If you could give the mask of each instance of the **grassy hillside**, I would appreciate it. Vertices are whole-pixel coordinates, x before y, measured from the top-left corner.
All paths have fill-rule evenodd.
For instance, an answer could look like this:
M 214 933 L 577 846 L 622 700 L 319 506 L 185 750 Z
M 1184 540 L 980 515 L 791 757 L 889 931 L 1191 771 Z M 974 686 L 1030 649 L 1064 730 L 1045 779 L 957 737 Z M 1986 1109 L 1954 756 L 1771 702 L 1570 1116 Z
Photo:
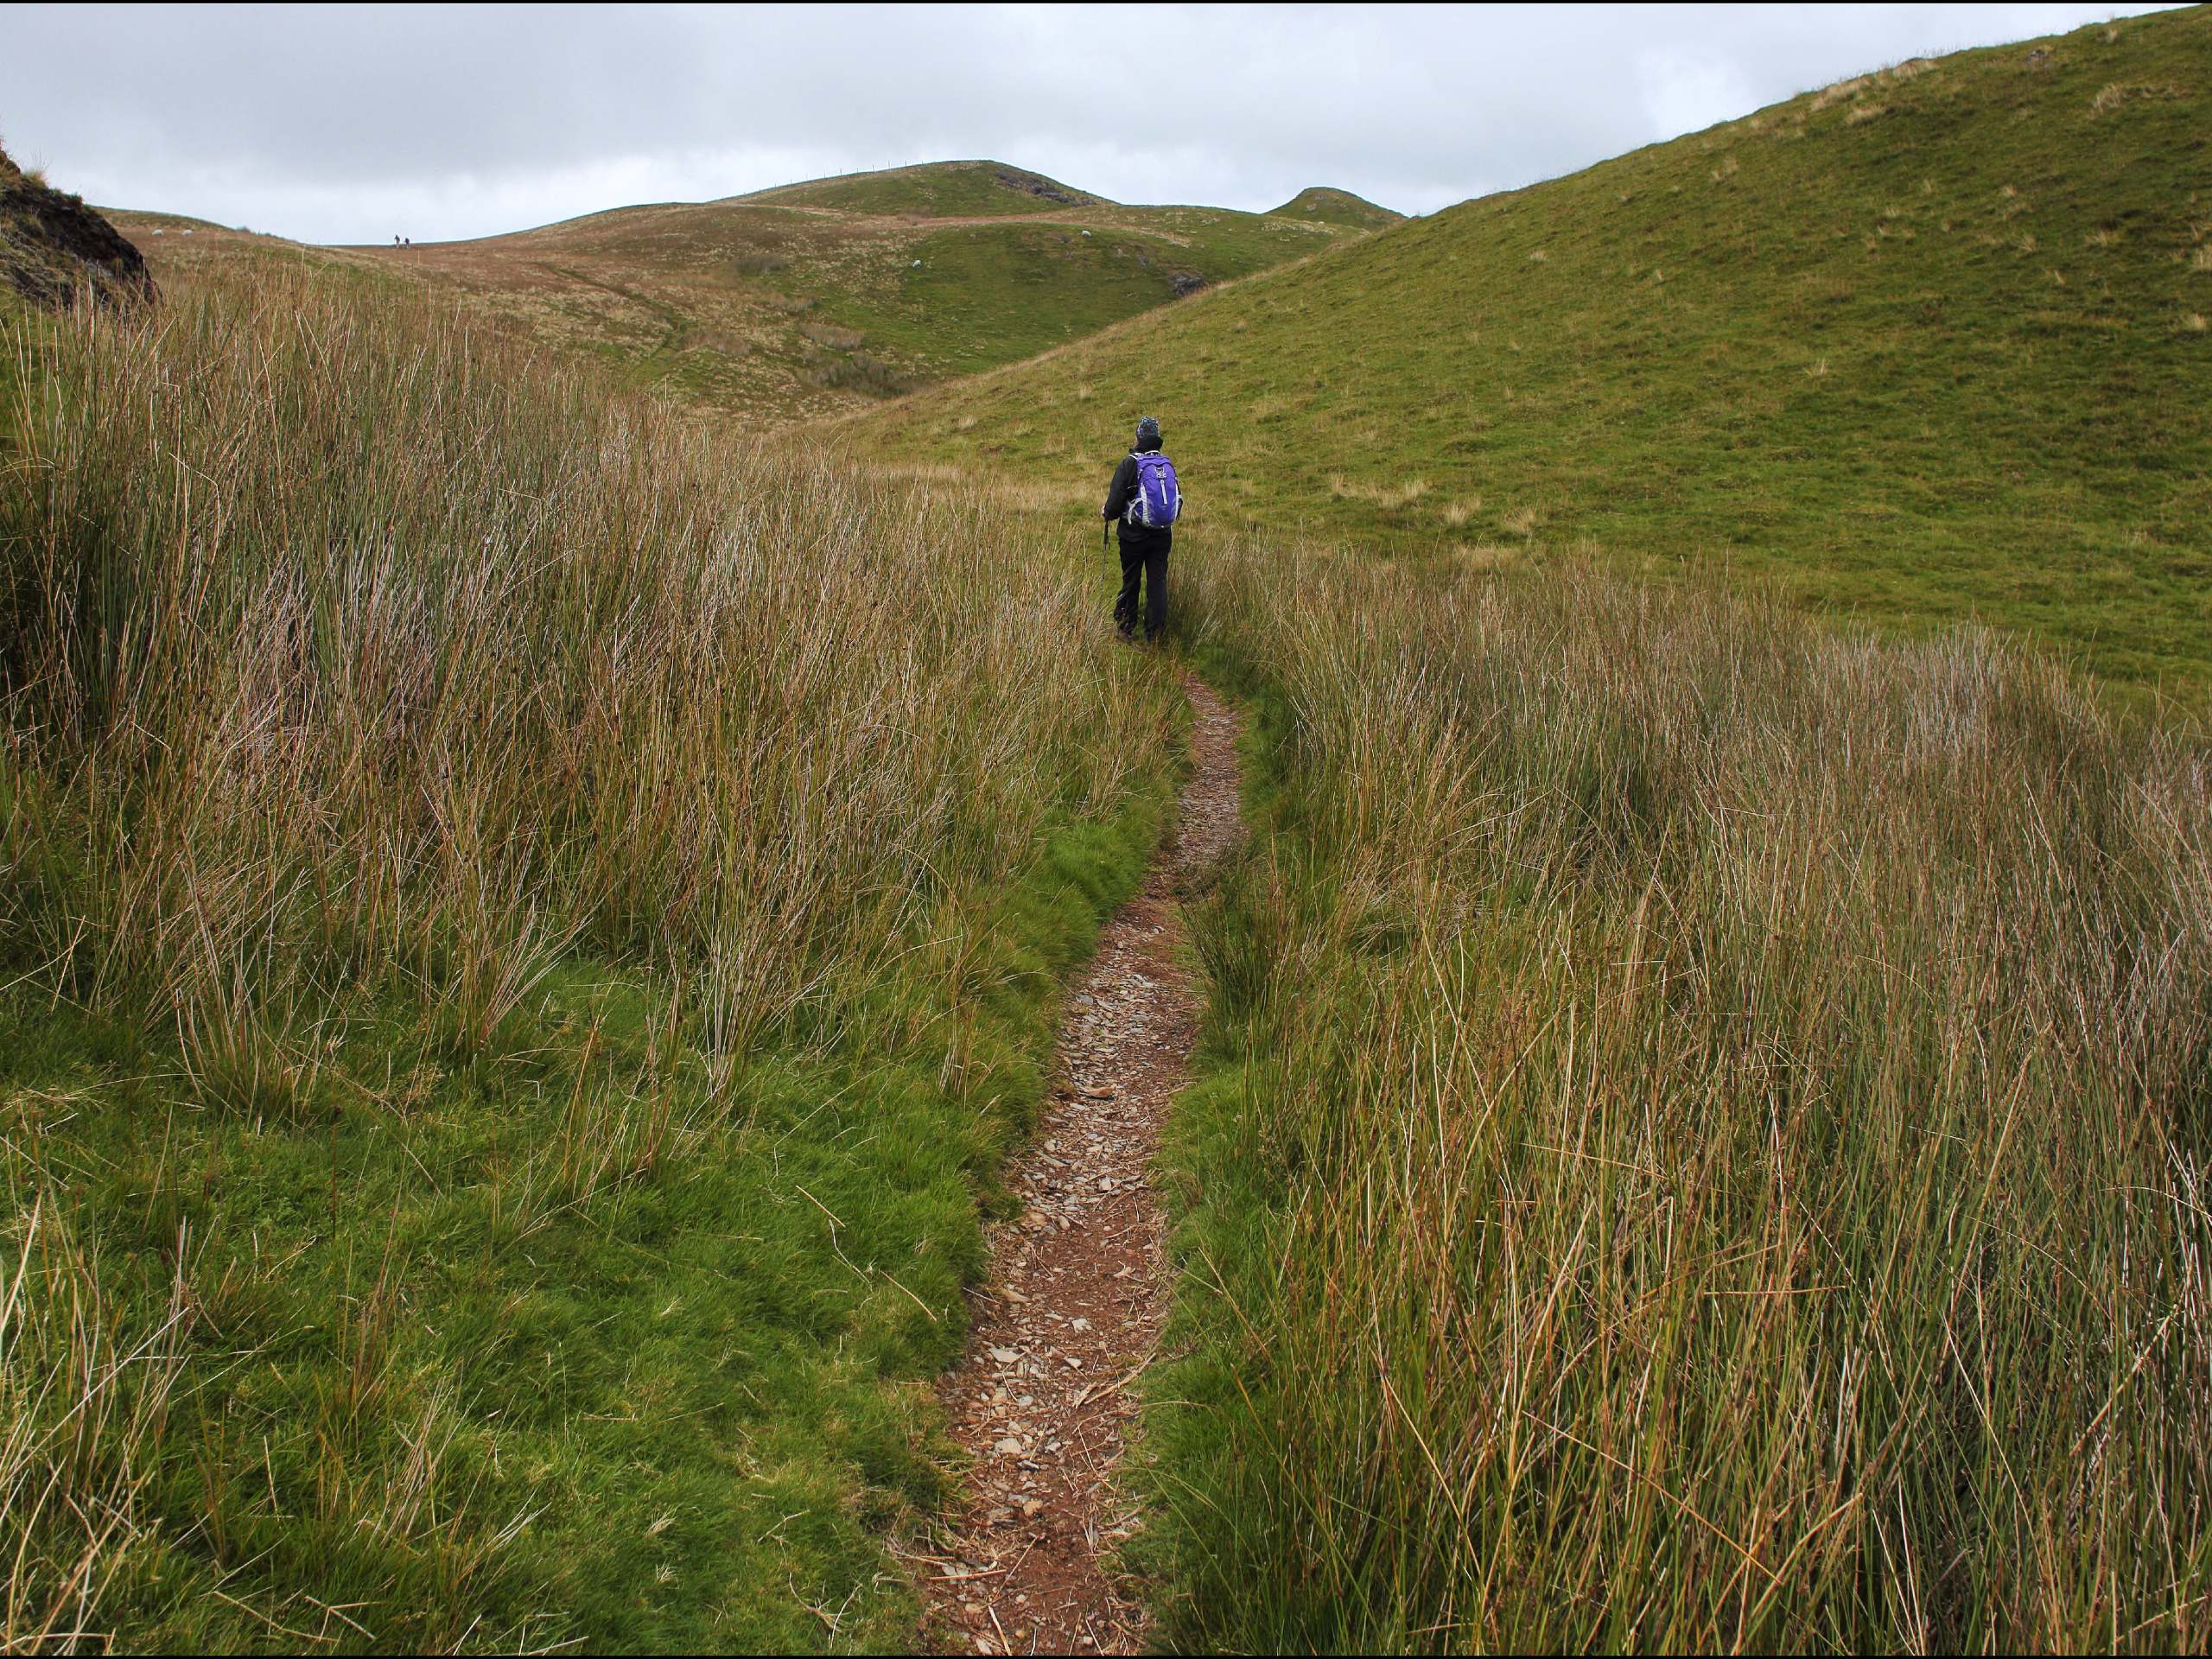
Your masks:
M 1274 215 L 1308 219 L 1366 231 L 1379 230 L 1403 220 L 1404 215 L 1376 205 L 1350 192 L 1326 187 L 1310 187 L 1272 212 Z
M 1200 529 L 1249 522 L 1498 565 L 1539 562 L 1584 546 L 1630 569 L 1710 571 L 1778 586 L 1804 603 L 1913 627 L 1974 614 L 2032 632 L 2120 679 L 2202 687 L 2212 677 L 2212 12 L 2201 8 L 1884 70 L 1551 182 L 1402 224 L 1327 259 L 1269 274 L 941 395 L 919 395 L 857 423 L 851 436 L 868 453 L 910 460 L 987 455 L 1043 497 L 1090 498 L 1140 409 L 1161 415 Z
M 904 1649 L 913 1607 L 886 1535 L 938 1495 L 926 1380 L 957 1351 L 998 1152 L 1039 1100 L 1058 984 L 1139 872 L 1167 796 L 1177 700 L 1157 665 L 1119 652 L 1090 595 L 976 501 L 755 452 L 382 283 L 281 269 L 244 241 L 139 314 L 16 315 L 1 324 L 0 552 L 0 1551 L 10 1563 L 0 1638 L 6 1649 Z
M 961 162 L 815 182 L 720 202 L 627 207 L 509 236 L 404 249 L 368 246 L 314 253 L 450 294 L 533 338 L 591 353 L 639 385 L 659 385 L 731 416 L 781 422 L 865 408 L 897 391 L 1034 354 L 1216 283 L 1304 257 L 1358 232 L 1209 207 L 1124 207 L 993 162 Z M 121 214 L 147 249 L 157 269 L 182 270 L 290 245 L 194 228 L 163 216 Z

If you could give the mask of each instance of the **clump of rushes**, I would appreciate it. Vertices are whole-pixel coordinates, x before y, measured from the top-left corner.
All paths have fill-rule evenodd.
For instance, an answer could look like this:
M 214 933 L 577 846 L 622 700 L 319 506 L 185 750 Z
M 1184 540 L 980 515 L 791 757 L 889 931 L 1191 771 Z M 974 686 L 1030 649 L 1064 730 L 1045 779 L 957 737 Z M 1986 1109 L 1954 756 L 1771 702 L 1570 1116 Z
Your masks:
M 181 280 L 158 312 L 15 320 L 0 495 L 0 1548 L 12 1563 L 5 1645 L 79 1631 L 138 1646 L 789 1646 L 899 1640 L 908 1610 L 881 1532 L 932 1488 L 920 1380 L 958 1349 L 961 1285 L 982 1262 L 974 1187 L 1037 1100 L 1056 982 L 1140 867 L 1166 791 L 1172 686 L 1112 645 L 1080 582 L 982 503 L 943 486 L 899 488 L 716 434 L 429 306 L 276 270 Z
M 1158 1384 L 1160 1567 L 1172 1643 L 1233 1650 L 2202 1649 L 2212 1637 L 2212 765 L 2202 730 L 2118 726 L 2076 683 L 1980 632 L 1893 644 L 1812 630 L 1781 608 L 1634 585 L 1573 566 L 1508 579 L 1243 545 L 1190 563 L 1183 592 L 1200 643 L 1259 700 L 1269 804 L 1251 859 L 1217 899 L 1198 936 L 1214 977 L 1215 1072 L 1184 1100 L 1183 1332 L 1194 1354 Z

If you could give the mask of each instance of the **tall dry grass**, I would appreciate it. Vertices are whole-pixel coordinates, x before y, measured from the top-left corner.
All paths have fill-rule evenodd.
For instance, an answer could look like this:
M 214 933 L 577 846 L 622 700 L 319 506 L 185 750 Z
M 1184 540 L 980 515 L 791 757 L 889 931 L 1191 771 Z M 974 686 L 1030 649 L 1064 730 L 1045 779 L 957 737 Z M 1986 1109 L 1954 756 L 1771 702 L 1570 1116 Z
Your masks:
M 986 504 L 943 486 L 894 486 L 715 431 L 485 334 L 453 312 L 270 268 L 181 284 L 162 308 L 12 323 L 0 551 L 0 985 L 139 1031 L 190 1124 L 222 1119 L 314 1137 L 363 1103 L 405 1128 L 411 1067 L 434 1077 L 501 1061 L 546 1069 L 565 1020 L 592 1027 L 551 1073 L 552 1118 L 513 1171 L 472 1147 L 464 1201 L 519 1239 L 603 1190 L 683 1158 L 742 1112 L 747 1061 L 758 1052 L 943 1052 L 947 1090 L 961 1087 L 983 937 L 1054 828 L 1111 818 L 1157 776 L 1167 691 L 1111 643 L 1090 598 Z M 8 1641 L 103 1633 L 100 1586 L 130 1567 L 132 1495 L 150 1459 L 210 1494 L 171 1547 L 208 1555 L 236 1602 L 230 1518 L 341 1541 L 355 1611 L 391 1640 L 447 1640 L 470 1628 L 479 1570 L 522 1526 L 435 1471 L 457 1410 L 480 1441 L 501 1405 L 438 1382 L 474 1357 L 438 1353 L 437 1261 L 392 1262 L 401 1216 L 355 1217 L 330 1127 L 328 1217 L 290 1216 L 293 1142 L 276 1142 L 267 1201 L 176 1166 L 158 1122 L 147 1210 L 236 1207 L 252 1260 L 162 1312 L 110 1306 L 62 1243 L 70 1169 L 98 1166 L 70 1138 L 114 1111 L 91 1085 L 65 1110 L 2 1088 L 12 1228 L 0 1230 L 0 1474 L 11 1559 Z M 415 1298 L 301 1308 L 340 1352 L 324 1419 L 260 1424 L 278 1448 L 231 1446 L 220 1400 L 246 1370 L 202 1304 L 351 1276 L 355 1244 Z M 674 988 L 627 1084 L 589 1009 L 534 1017 L 561 973 Z M 340 1591 L 304 1577 L 267 1610 L 174 1627 L 219 1643 L 290 1628 L 285 1605 Z M 375 1552 L 444 1583 L 445 1607 L 407 1605 Z M 273 1471 L 308 1469 L 315 1525 L 290 1522 Z M 412 1400 L 428 1414 L 376 1440 L 359 1426 Z M 376 1077 L 375 1031 L 396 1030 L 398 1078 Z M 185 1427 L 161 1417 L 171 1381 L 196 1402 Z M 417 1450 L 385 1470 L 349 1439 Z M 436 1067 L 417 1067 L 414 1026 L 426 1023 Z M 326 1606 L 316 1629 L 353 1641 Z
M 7 926 L 73 995 L 173 1012 L 196 1064 L 279 1104 L 302 1016 L 334 988 L 396 975 L 450 1008 L 454 1042 L 481 1048 L 552 961 L 574 948 L 683 976 L 723 1052 L 878 966 L 931 902 L 1001 880 L 1055 810 L 1096 810 L 1122 789 L 1140 748 L 1102 716 L 1135 677 L 1102 649 L 1082 647 L 1086 605 L 1061 570 L 1044 567 L 975 499 L 876 486 L 858 474 L 718 438 L 646 402 L 610 401 L 592 376 L 503 356 L 450 315 L 356 305 L 306 281 L 239 296 L 198 292 L 145 319 L 44 325 L 17 340 L 30 393 L 9 499 L 4 641 L 11 779 Z
M 146 1543 L 149 1525 L 139 1497 L 159 1461 L 158 1443 L 181 1360 L 186 1306 L 180 1277 L 165 1318 L 143 1331 L 129 1332 L 86 1252 L 41 1194 L 11 1214 L 5 1240 L 10 1276 L 0 1287 L 0 1548 L 10 1565 L 0 1606 L 0 1652 L 79 1651 L 104 1639 L 96 1618 L 110 1580 L 130 1551 Z
M 1198 1347 L 1159 1408 L 1174 1641 L 1246 1649 L 2196 1649 L 2212 1639 L 2212 764 L 2201 731 L 2120 729 L 2060 673 L 1977 633 L 1905 645 L 1816 632 L 1786 613 L 1560 569 L 1505 581 L 1245 546 L 1186 575 L 1201 645 L 1256 688 L 1275 770 L 1273 830 L 1202 928 L 1225 1069 L 1191 1096 L 1180 1159 L 1197 1198 L 1183 1237 L 1196 1274 L 1184 1316 Z

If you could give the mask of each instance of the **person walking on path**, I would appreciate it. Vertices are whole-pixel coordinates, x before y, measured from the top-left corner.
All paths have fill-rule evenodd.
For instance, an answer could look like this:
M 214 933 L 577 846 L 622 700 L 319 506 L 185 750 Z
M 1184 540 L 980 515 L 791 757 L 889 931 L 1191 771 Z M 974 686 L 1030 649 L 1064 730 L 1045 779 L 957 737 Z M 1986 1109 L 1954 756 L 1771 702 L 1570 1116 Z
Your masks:
M 1161 452 L 1160 428 L 1157 418 L 1147 415 L 1138 423 L 1134 449 L 1117 465 L 1103 510 L 1104 521 L 1117 524 L 1122 579 L 1114 615 L 1123 639 L 1134 638 L 1138 623 L 1141 588 L 1143 629 L 1147 642 L 1156 642 L 1165 632 L 1166 615 L 1166 570 L 1173 540 L 1173 527 L 1180 508 L 1179 486 L 1172 461 Z

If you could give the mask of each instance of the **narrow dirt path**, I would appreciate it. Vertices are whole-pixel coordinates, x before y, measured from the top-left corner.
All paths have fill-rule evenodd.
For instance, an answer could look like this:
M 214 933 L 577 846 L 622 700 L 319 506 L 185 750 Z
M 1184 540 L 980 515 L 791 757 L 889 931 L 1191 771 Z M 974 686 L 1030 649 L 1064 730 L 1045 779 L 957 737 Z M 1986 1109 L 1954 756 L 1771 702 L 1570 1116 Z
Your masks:
M 1175 952 L 1184 933 L 1176 896 L 1233 846 L 1239 836 L 1235 715 L 1198 679 L 1185 677 L 1195 715 L 1193 774 L 1181 798 L 1173 852 L 1107 926 L 1095 964 L 1072 1000 L 1059 1045 L 1054 1090 L 1036 1135 L 1009 1177 L 1026 1208 L 995 1237 L 993 1276 L 976 1298 L 969 1354 L 938 1386 L 954 1437 L 972 1457 L 969 1503 L 918 1567 L 928 1605 L 925 1630 L 932 1644 L 956 1653 L 1132 1653 L 1144 1637 L 1141 1601 L 1110 1575 L 1105 1558 L 1136 1523 L 1114 1476 L 1136 1407 L 1132 1386 L 1154 1355 L 1169 1304 L 1163 1208 L 1149 1176 L 1171 1095 L 1184 1082 L 1198 1024 L 1199 999 Z

